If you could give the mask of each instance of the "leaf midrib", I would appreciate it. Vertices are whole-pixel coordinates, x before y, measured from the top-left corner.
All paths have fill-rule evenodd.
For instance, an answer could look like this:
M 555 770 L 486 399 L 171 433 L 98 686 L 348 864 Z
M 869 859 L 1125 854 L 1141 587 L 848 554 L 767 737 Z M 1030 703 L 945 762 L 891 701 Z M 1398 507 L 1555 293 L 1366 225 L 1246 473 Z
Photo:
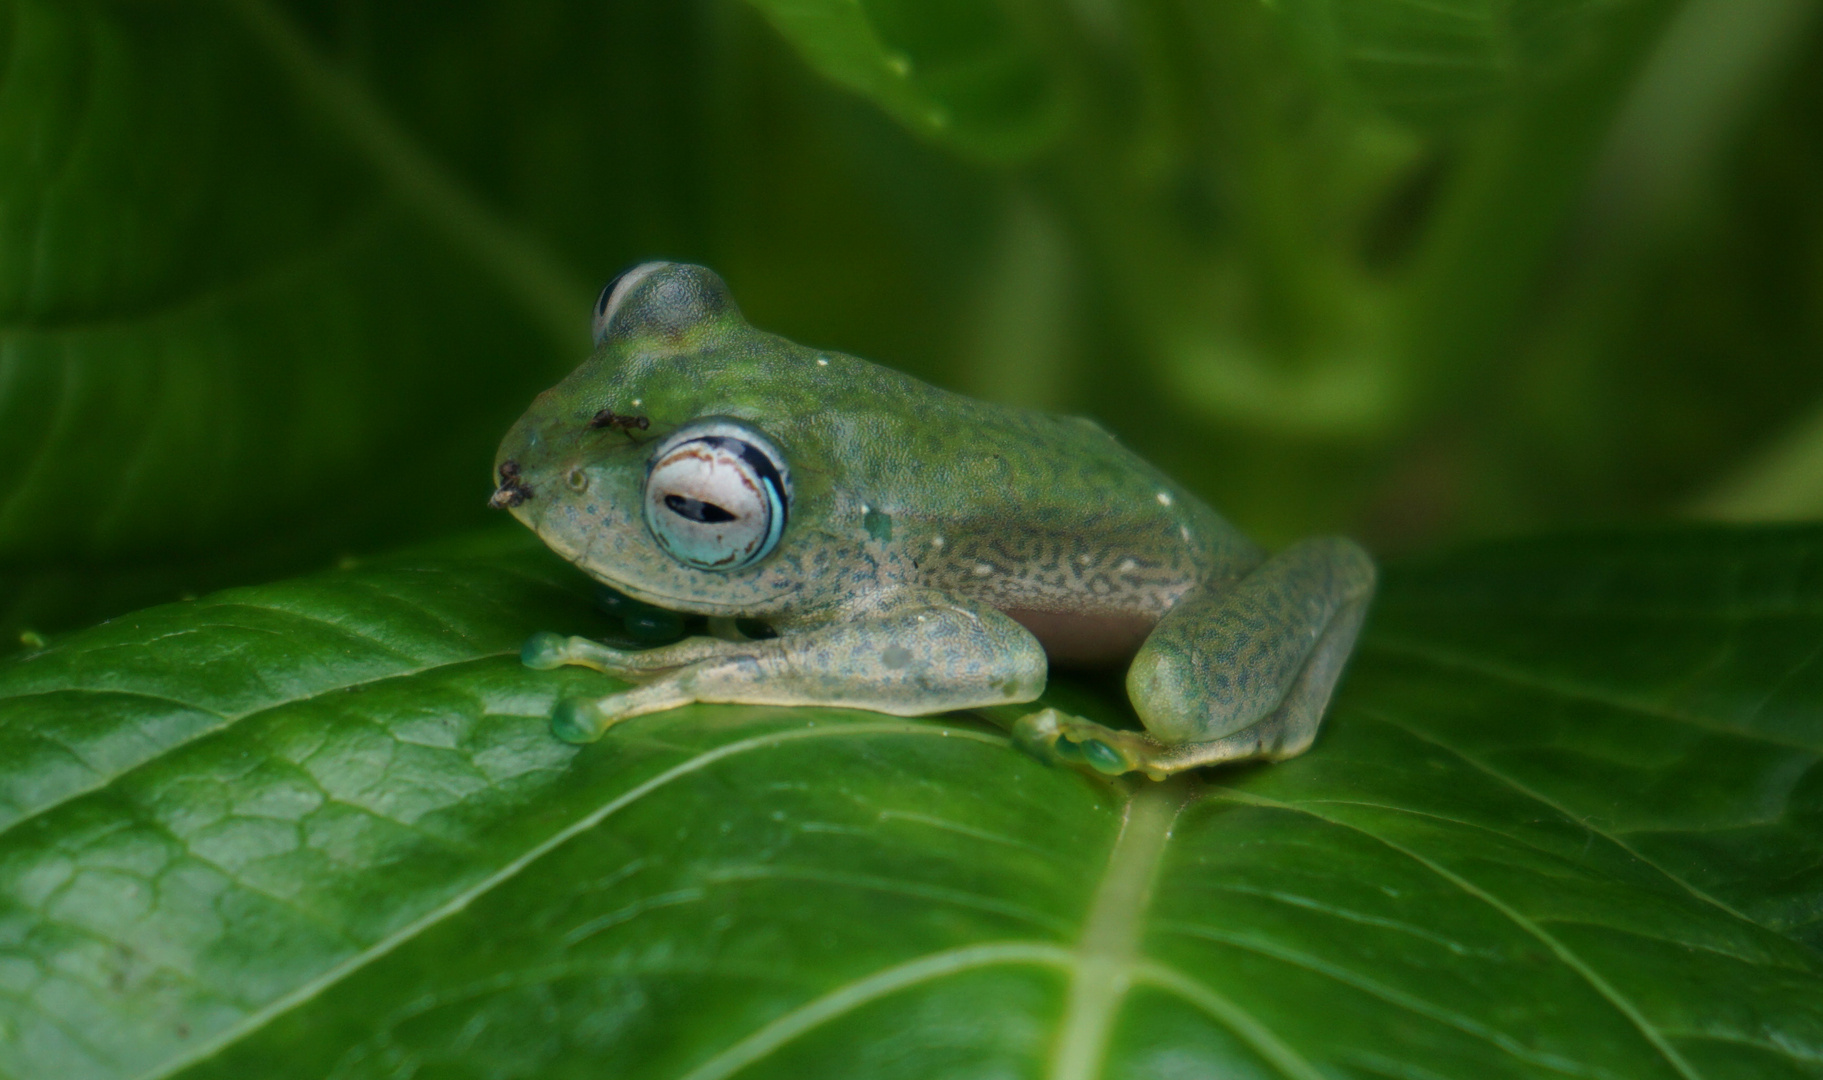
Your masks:
M 1171 827 L 1186 796 L 1186 779 L 1162 783 L 1138 782 L 1142 785 L 1128 802 L 1121 827 L 1090 908 L 1076 950 L 1077 958 L 1049 1072 L 1050 1080 L 1090 1080 L 1099 1075 L 1112 1022 L 1129 985 L 1127 971 L 1138 957 L 1140 935 L 1149 907 L 1153 885 L 1169 839 Z
M 1164 783 L 1140 782 L 1124 809 L 1123 821 L 1074 949 L 1032 939 L 985 942 L 926 954 L 851 980 L 779 1016 L 694 1067 L 678 1080 L 725 1080 L 806 1033 L 878 999 L 929 981 L 989 966 L 1020 964 L 1049 967 L 1069 974 L 1071 982 L 1065 1013 L 1059 1018 L 1048 1076 L 1053 1080 L 1099 1078 L 1105 1058 L 1108 1031 L 1131 987 L 1144 985 L 1170 992 L 1224 1025 L 1289 1080 L 1325 1080 L 1320 1072 L 1261 1022 L 1215 990 L 1161 962 L 1146 957 L 1139 946 L 1149 907 L 1149 894 L 1162 865 L 1174 821 L 1191 800 L 1192 778 L 1182 776 Z M 1001 738 L 983 736 L 984 741 L 1005 742 Z

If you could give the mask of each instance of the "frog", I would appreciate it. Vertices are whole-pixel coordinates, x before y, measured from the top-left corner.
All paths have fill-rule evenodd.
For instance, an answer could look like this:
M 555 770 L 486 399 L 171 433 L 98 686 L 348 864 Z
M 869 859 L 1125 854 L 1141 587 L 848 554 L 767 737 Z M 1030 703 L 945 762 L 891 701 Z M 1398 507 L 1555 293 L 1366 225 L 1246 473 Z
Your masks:
M 603 586 L 645 604 L 702 617 L 708 632 L 658 647 L 626 649 L 582 636 L 540 631 L 524 643 L 522 662 L 539 671 L 574 664 L 617 676 L 627 689 L 555 703 L 550 728 L 563 741 L 587 744 L 632 718 L 696 703 L 853 708 L 907 717 L 966 712 L 1000 718 L 1015 745 L 1041 760 L 1099 774 L 1160 780 L 1189 769 L 1294 757 L 1311 747 L 1375 591 L 1376 566 L 1363 547 L 1345 537 L 1308 537 L 1271 554 L 1092 420 L 973 399 L 842 352 L 804 346 L 749 325 L 722 278 L 705 266 L 650 261 L 618 275 L 600 294 L 593 312 L 594 349 L 571 375 L 537 396 L 498 446 L 491 500 Z M 1052 668 L 1121 666 L 1138 728 L 1111 726 L 1039 703 Z

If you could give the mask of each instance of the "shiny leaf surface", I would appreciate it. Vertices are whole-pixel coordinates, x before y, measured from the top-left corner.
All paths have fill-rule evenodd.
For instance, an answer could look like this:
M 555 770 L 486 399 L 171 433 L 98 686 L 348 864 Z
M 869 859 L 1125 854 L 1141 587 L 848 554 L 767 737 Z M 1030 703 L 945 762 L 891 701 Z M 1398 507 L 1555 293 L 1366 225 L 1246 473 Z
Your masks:
M 1295 762 L 1128 789 L 1036 764 L 968 717 L 906 720 L 838 710 L 695 707 L 639 719 L 580 751 L 548 737 L 543 717 L 556 697 L 615 685 L 588 671 L 528 672 L 513 654 L 528 630 L 603 631 L 584 582 L 511 533 L 334 573 L 149 609 L 0 665 L 0 934 L 0 1076 L 41 1077 L 710 1077 L 1794 1077 L 1823 1075 L 1823 664 L 1823 531 L 1798 529 L 1582 537 L 1508 544 L 1394 569 L 1318 747 Z

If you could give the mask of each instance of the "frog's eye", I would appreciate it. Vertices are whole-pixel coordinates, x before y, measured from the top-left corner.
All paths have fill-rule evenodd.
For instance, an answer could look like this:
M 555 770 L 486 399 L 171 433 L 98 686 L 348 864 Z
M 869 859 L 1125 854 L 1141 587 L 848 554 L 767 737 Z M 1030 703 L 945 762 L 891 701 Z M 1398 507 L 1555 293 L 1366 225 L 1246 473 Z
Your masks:
M 654 261 L 637 265 L 617 276 L 603 289 L 595 305 L 592 328 L 594 342 L 598 347 L 612 336 L 678 335 L 697 325 L 732 313 L 738 317 L 738 310 L 723 280 L 707 268 L 681 263 Z
M 749 566 L 771 553 L 783 533 L 789 509 L 787 470 L 782 456 L 761 434 L 736 420 L 710 419 L 692 423 L 662 442 L 653 456 L 646 481 L 644 510 L 647 526 L 658 544 L 676 560 L 699 569 L 730 571 Z
M 611 321 L 624 300 L 637 284 L 652 272 L 669 265 L 663 262 L 655 261 L 640 264 L 620 273 L 603 288 L 594 307 L 592 326 L 592 337 L 595 344 L 600 345 L 606 338 Z

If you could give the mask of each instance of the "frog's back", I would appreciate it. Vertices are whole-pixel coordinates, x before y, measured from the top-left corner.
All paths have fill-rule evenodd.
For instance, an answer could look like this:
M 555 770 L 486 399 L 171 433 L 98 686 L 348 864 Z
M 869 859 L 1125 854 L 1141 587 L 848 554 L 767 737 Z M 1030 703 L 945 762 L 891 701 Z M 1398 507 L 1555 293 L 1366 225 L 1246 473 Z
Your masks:
M 833 460 L 843 461 L 847 495 L 865 506 L 869 527 L 896 555 L 894 571 L 910 582 L 989 603 L 1032 628 L 1057 659 L 1093 661 L 1126 655 L 1186 590 L 1201 582 L 1235 580 L 1260 562 L 1262 552 L 1209 507 L 1089 420 L 976 401 L 855 358 L 823 354 L 853 396 L 819 414 L 812 425 Z

